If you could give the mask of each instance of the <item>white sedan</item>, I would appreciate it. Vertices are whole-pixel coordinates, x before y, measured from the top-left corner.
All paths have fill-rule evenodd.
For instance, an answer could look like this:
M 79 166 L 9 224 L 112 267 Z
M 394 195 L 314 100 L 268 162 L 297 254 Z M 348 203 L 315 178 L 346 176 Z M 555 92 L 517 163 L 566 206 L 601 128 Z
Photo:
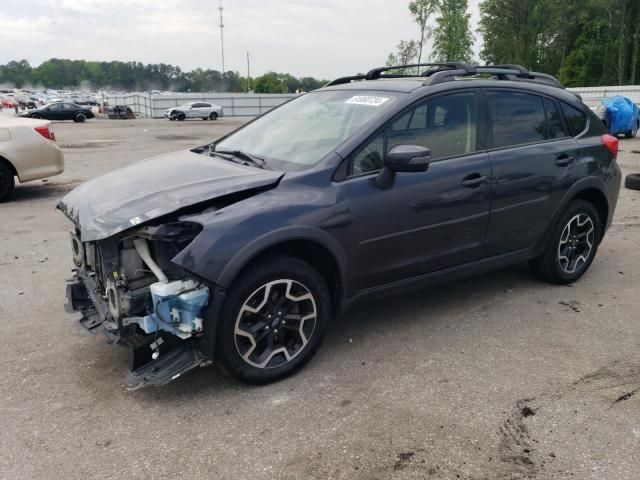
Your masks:
M 217 120 L 218 118 L 223 116 L 223 108 L 215 104 L 203 102 L 192 102 L 166 110 L 165 116 L 171 120 L 175 120 L 182 121 L 189 118 L 201 118 L 204 120 Z
M 49 121 L 6 117 L 0 115 L 0 202 L 9 198 L 13 192 L 15 184 L 15 176 L 22 183 L 56 175 L 64 172 L 64 157 L 62 152 L 55 142 L 55 136 Z

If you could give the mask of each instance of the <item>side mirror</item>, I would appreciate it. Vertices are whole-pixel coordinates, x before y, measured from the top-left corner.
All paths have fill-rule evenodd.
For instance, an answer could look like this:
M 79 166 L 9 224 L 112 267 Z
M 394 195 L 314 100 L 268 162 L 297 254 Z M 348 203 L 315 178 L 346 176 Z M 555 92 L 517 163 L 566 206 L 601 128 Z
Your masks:
M 383 165 L 393 172 L 423 172 L 427 170 L 431 159 L 431 153 L 430 149 L 424 147 L 412 145 L 402 145 L 392 148 L 387 154 Z
M 401 145 L 395 147 L 388 152 L 384 161 L 384 167 L 376 178 L 376 182 L 379 187 L 385 189 L 389 188 L 393 185 L 396 172 L 423 172 L 428 169 L 431 158 L 431 153 L 430 149 L 420 146 L 410 145 Z

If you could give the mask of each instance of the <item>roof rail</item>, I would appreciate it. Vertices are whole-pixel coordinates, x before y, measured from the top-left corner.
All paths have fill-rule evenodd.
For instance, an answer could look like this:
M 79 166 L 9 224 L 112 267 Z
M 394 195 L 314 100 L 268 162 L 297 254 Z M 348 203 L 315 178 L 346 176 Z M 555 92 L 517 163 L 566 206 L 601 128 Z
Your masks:
M 440 67 L 435 71 L 444 70 L 459 69 L 464 70 L 469 73 L 474 70 L 473 66 L 468 64 L 457 62 L 447 62 L 443 63 L 422 63 L 402 65 L 383 67 L 376 68 L 368 72 L 366 76 L 366 80 L 375 80 L 381 78 L 383 78 L 382 73 L 393 70 L 424 67 Z M 409 74 L 394 74 L 383 76 L 389 78 L 415 77 L 417 75 Z M 427 71 L 421 75 L 425 76 L 431 71 Z
M 472 76 L 483 74 L 493 75 L 496 80 L 526 81 L 543 84 L 560 88 L 565 88 L 558 79 L 551 75 L 537 72 L 532 72 L 520 65 L 506 64 L 475 66 L 460 62 L 446 62 L 444 63 L 423 63 L 391 66 L 372 69 L 365 75 L 359 75 L 342 77 L 329 82 L 325 87 L 349 83 L 353 81 L 374 80 L 385 78 L 403 78 L 428 77 L 424 85 L 433 85 L 454 80 L 459 77 Z M 437 67 L 428 69 L 418 74 L 389 74 L 383 75 L 383 73 L 395 70 L 420 67 Z
M 565 88 L 558 79 L 551 75 L 538 72 L 532 72 L 521 66 L 508 64 L 500 65 L 488 65 L 475 67 L 475 73 L 469 73 L 462 70 L 463 69 L 437 71 L 432 74 L 429 85 L 440 83 L 453 80 L 457 77 L 469 76 L 479 74 L 489 74 L 494 75 L 497 80 L 525 81 L 543 84 L 560 88 Z
M 357 75 L 353 76 L 349 76 L 341 77 L 331 81 L 325 85 L 323 86 L 326 87 L 338 85 L 350 83 L 353 81 L 365 80 L 366 79 L 366 75 Z

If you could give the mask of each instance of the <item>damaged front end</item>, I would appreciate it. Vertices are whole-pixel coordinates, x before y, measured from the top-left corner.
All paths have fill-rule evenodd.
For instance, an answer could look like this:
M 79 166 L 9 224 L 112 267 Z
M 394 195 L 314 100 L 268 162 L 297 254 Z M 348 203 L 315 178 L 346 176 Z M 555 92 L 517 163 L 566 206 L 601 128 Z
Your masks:
M 211 363 L 213 332 L 205 332 L 206 314 L 220 302 L 214 301 L 218 294 L 215 289 L 182 269 L 170 260 L 189 245 L 203 228 L 194 222 L 177 222 L 145 226 L 102 240 L 82 242 L 78 231 L 73 232 L 71 240 L 75 267 L 74 276 L 67 285 L 67 311 L 79 313 L 76 324 L 92 334 L 103 332 L 111 342 L 132 347 L 132 366 L 125 378 L 126 385 L 132 389 L 150 385 L 164 385 L 197 366 L 203 366 Z

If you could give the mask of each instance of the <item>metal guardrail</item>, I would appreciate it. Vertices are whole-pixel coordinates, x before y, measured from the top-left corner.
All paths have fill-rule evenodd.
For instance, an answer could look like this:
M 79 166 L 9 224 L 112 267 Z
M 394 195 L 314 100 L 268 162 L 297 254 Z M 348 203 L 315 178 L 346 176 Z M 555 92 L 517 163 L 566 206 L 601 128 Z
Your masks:
M 215 104 L 223 107 L 225 116 L 256 116 L 264 113 L 296 96 L 295 94 L 229 94 L 199 93 L 164 95 L 160 95 L 141 93 L 132 93 L 119 95 L 104 95 L 104 100 L 108 102 L 110 106 L 120 105 L 129 107 L 139 116 L 145 118 L 162 118 L 167 109 L 191 102 L 206 102 Z

